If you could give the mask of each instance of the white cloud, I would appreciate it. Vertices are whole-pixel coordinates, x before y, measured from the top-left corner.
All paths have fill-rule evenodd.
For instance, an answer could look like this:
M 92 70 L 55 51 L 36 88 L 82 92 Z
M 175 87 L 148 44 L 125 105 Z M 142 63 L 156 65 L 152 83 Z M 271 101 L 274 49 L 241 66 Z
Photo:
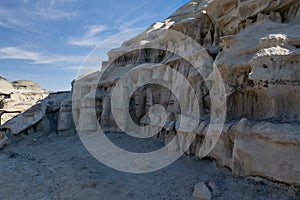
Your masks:
M 108 27 L 104 25 L 91 25 L 93 26 L 89 26 L 87 31 L 82 37 L 78 38 L 72 38 L 72 36 L 69 40 L 69 43 L 73 45 L 82 46 L 95 46 L 101 42 L 103 40 L 97 35 L 99 34 L 109 29 L 108 28 Z
M 18 24 L 15 19 L 16 18 L 15 16 L 15 12 L 12 12 L 14 11 L 8 9 L 0 8 L 0 26 L 8 28 L 15 28 L 19 25 Z
M 36 1 L 35 8 L 32 12 L 32 14 L 41 16 L 42 17 L 46 19 L 57 20 L 57 19 L 66 18 L 71 18 L 77 16 L 77 12 L 73 11 L 67 9 L 68 3 L 75 1 L 76 0 L 38 0 L 40 1 Z
M 39 60 L 40 56 L 39 53 L 23 50 L 19 47 L 3 47 L 5 48 L 0 48 L 0 59 L 25 59 L 32 60 L 34 61 Z
M 32 22 L 33 21 L 26 20 L 26 18 L 24 17 L 19 17 L 22 16 L 21 12 L 19 9 L 15 9 L 3 8 L 0 7 L 0 26 L 5 28 L 16 29 L 22 29 L 31 32 L 36 33 L 40 33 Z
M 131 39 L 146 30 L 145 26 L 144 28 L 139 28 L 131 29 L 124 31 L 123 31 L 108 38 L 101 43 L 101 47 L 104 48 L 106 48 L 110 50 L 121 46 L 123 43 L 123 42 L 128 40 Z
M 34 15 L 38 15 L 46 19 L 57 20 L 57 19 L 66 18 L 70 18 L 74 17 L 78 15 L 77 12 L 73 11 L 74 12 L 69 12 L 57 9 L 49 8 L 51 9 L 42 8 L 38 10 L 37 10 L 31 13 Z
M 109 30 L 118 34 L 137 28 L 139 23 L 146 20 L 153 18 L 153 15 L 150 13 L 144 13 L 140 16 L 136 15 L 136 12 L 143 9 L 147 4 L 147 2 L 144 2 L 134 7 L 129 10 L 126 10 L 122 15 L 112 22 L 110 26 L 108 27 L 104 25 L 94 25 L 87 27 L 87 29 L 85 33 L 81 36 L 77 37 L 69 37 L 68 42 L 69 44 L 77 46 L 87 46 L 94 47 L 99 44 L 106 40 L 109 36 L 107 34 L 103 34 L 103 32 Z M 119 41 L 116 42 L 119 43 Z
M 28 60 L 32 61 L 31 64 L 49 64 L 54 65 L 61 66 L 76 65 L 80 65 L 81 63 L 85 58 L 84 56 L 64 55 L 44 54 L 37 52 L 30 51 L 23 49 L 20 47 L 3 47 L 5 48 L 0 48 L 0 59 L 17 59 Z
M 145 5 L 146 7 L 147 2 L 145 2 L 141 4 L 128 10 L 123 14 L 125 15 L 123 15 L 117 19 L 116 20 L 116 24 L 121 24 L 125 21 L 128 21 L 125 19 L 135 18 L 133 17 L 136 11 L 141 10 L 142 10 Z
M 76 11 L 72 7 L 72 2 L 77 0 L 38 0 L 34 1 L 28 0 L 22 0 L 22 5 L 13 8 L 4 6 L 0 8 L 0 27 L 8 28 L 13 29 L 21 29 L 32 32 L 37 33 L 41 33 L 38 31 L 39 27 L 39 23 L 36 23 L 42 20 L 55 20 L 65 18 L 70 18 L 74 17 L 78 15 Z
M 132 26 L 140 22 L 148 19 L 152 17 L 151 14 L 144 14 L 144 15 L 137 17 L 132 18 L 127 20 L 122 21 L 118 24 L 117 25 L 117 29 L 120 31 L 126 31 L 133 28 L 135 26 Z
M 0 26 L 8 28 L 14 29 L 15 27 L 6 22 L 5 22 L 1 20 L 0 21 Z
M 113 27 L 108 27 L 105 25 L 93 25 L 88 27 L 87 30 L 83 36 L 79 37 L 70 37 L 68 41 L 69 44 L 79 46 L 90 46 L 92 47 L 97 45 L 103 42 L 107 37 L 103 35 L 100 35 L 105 31 L 110 30 L 114 30 L 118 31 L 118 34 L 129 31 L 133 29 L 133 25 L 138 23 L 139 22 L 149 18 L 152 16 L 149 14 L 144 14 L 144 15 L 137 17 L 130 18 L 130 17 L 126 15 L 126 16 L 131 19 L 127 19 L 129 20 L 123 19 L 123 21 L 120 19 L 117 20 L 117 24 L 113 25 L 111 26 Z
M 88 37 L 92 37 L 99 33 L 100 33 L 108 29 L 108 27 L 104 25 L 93 25 L 89 27 L 89 32 L 88 30 L 87 35 Z
M 135 25 L 142 21 L 148 20 L 149 22 L 152 18 L 154 20 L 155 18 L 152 13 L 145 13 L 138 15 L 137 14 L 139 10 L 146 10 L 145 8 L 149 2 L 144 2 L 134 7 L 129 10 L 128 10 L 121 16 L 117 19 L 115 21 L 115 28 L 121 32 L 124 31 L 126 31 L 133 28 L 137 28 Z

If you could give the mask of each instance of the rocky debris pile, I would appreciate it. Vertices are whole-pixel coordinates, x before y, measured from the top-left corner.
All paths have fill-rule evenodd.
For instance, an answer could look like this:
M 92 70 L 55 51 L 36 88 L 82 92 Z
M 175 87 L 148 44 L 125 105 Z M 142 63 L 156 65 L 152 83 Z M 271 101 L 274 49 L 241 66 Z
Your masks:
M 15 81 L 11 83 L 4 78 L 0 77 L 0 125 L 4 123 L 15 116 L 23 112 L 29 108 L 34 105 L 40 100 L 46 97 L 49 93 L 43 89 L 36 83 L 27 80 L 23 80 Z
M 140 87 L 141 92 L 135 93 L 130 98 L 130 113 L 133 120 L 138 124 L 149 124 L 147 113 L 151 106 L 157 104 L 163 105 L 167 113 L 167 121 L 158 136 L 167 144 L 176 135 L 181 134 L 179 143 L 184 143 L 190 133 L 196 134 L 196 139 L 186 154 L 202 157 L 198 154 L 207 131 L 211 112 L 210 88 L 204 82 L 218 70 L 224 82 L 227 101 L 227 116 L 226 123 L 221 136 L 216 146 L 207 156 L 218 160 L 220 164 L 231 169 L 234 174 L 244 176 L 260 176 L 274 180 L 300 186 L 300 103 L 300 73 L 299 69 L 300 59 L 300 0 L 193 0 L 181 8 L 164 21 L 153 24 L 149 29 L 132 39 L 125 42 L 120 48 L 112 50 L 109 54 L 109 64 L 104 71 L 90 74 L 77 80 L 75 91 L 82 98 L 73 100 L 77 108 L 74 117 L 74 122 L 80 125 L 81 121 L 88 122 L 83 126 L 79 126 L 86 130 L 97 130 L 97 122 L 106 130 L 119 130 L 114 119 L 111 109 L 111 96 L 117 82 L 130 70 L 135 69 L 127 86 L 132 87 L 129 83 L 154 79 L 164 81 L 171 81 L 175 88 L 178 80 L 168 80 L 169 71 L 157 70 L 158 66 L 162 65 L 167 66 L 181 73 L 190 83 L 198 95 L 200 112 L 199 127 L 189 132 L 175 130 L 179 122 L 175 114 L 180 112 L 180 106 L 170 91 L 163 87 Z M 180 40 L 168 36 L 163 32 L 167 29 L 177 31 L 192 38 L 204 48 L 198 50 Z M 159 49 L 184 50 L 187 57 L 192 57 L 198 61 L 196 67 L 171 52 L 165 52 Z M 185 102 L 184 106 L 190 108 L 195 103 L 189 100 L 185 90 L 180 96 Z M 195 73 L 195 67 L 202 71 L 204 76 L 200 77 Z M 126 99 L 127 95 L 125 91 L 119 98 Z M 104 78 L 99 82 L 99 76 L 102 72 Z M 94 117 L 95 104 L 98 120 Z M 150 125 L 154 131 L 158 128 Z M 91 91 L 96 88 L 96 95 Z M 150 73 L 142 73 L 145 69 Z
M 54 132 L 59 134 L 70 133 L 76 133 L 72 118 L 72 107 L 71 92 L 58 92 L 56 93 L 50 93 L 46 98 L 41 100 L 36 104 L 24 112 L 16 116 L 2 125 L 0 128 L 0 148 L 9 143 L 14 142 L 14 138 L 19 135 L 47 134 Z

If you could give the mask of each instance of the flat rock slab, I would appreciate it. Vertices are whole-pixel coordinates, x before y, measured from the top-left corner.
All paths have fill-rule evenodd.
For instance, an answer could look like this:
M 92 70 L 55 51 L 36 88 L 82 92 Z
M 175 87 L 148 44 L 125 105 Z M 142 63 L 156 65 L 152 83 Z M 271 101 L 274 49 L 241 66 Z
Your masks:
M 32 126 L 38 122 L 45 116 L 46 112 L 47 106 L 44 105 L 40 103 L 33 106 L 29 109 L 23 113 L 17 116 L 1 126 L 0 128 L 3 129 L 9 129 L 11 134 L 16 135 L 20 133 L 28 128 Z

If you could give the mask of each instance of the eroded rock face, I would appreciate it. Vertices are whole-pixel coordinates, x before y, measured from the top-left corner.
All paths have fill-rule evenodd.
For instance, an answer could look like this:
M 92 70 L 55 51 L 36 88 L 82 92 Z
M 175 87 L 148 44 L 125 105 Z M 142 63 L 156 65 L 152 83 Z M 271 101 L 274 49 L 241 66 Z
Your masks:
M 75 127 L 73 121 L 72 113 L 72 109 L 71 92 L 58 92 L 56 93 L 51 93 L 44 99 L 40 100 L 38 104 L 36 104 L 28 109 L 24 112 L 16 116 L 5 123 L 0 127 L 0 148 L 9 143 L 14 142 L 11 138 L 13 138 L 18 135 L 27 134 L 25 135 L 40 134 L 48 134 L 54 132 L 59 134 L 70 133 L 75 133 Z
M 38 84 L 31 81 L 25 80 L 15 81 L 11 83 L 4 78 L 0 78 L 0 117 L 1 121 L 0 125 L 4 123 L 15 116 L 25 111 L 35 104 L 40 100 L 44 98 L 48 95 L 48 92 L 41 88 Z
M 75 132 L 74 127 L 75 129 L 74 125 L 72 111 L 72 106 L 71 95 L 69 95 L 69 97 L 63 101 L 61 103 L 59 111 L 59 114 L 57 128 L 58 133 Z
M 81 98 L 73 99 L 77 109 L 73 119 L 85 130 L 97 130 L 97 122 L 107 131 L 111 130 L 120 131 L 112 114 L 111 107 L 111 97 L 118 81 L 130 71 L 128 88 L 132 87 L 132 82 L 136 83 L 146 80 L 156 79 L 163 81 L 170 81 L 176 88 L 178 81 L 174 79 L 168 79 L 170 73 L 167 69 L 163 70 L 156 70 L 157 66 L 164 65 L 176 70 L 184 76 L 195 90 L 199 101 L 197 103 L 200 111 L 199 126 L 191 131 L 180 131 L 176 129 L 177 115 L 181 110 L 180 105 L 189 110 L 195 103 L 190 101 L 189 91 L 183 91 L 180 97 L 185 103 L 181 105 L 165 87 L 142 87 L 130 97 L 129 110 L 132 120 L 139 125 L 150 125 L 150 129 L 162 128 L 158 136 L 167 144 L 177 134 L 181 135 L 177 143 L 184 143 L 190 133 L 197 134 L 196 139 L 186 154 L 200 156 L 199 150 L 207 131 L 212 108 L 210 94 L 210 87 L 207 82 L 218 68 L 223 80 L 226 92 L 227 104 L 227 121 L 217 144 L 207 156 L 217 159 L 221 164 L 232 169 L 234 174 L 245 176 L 256 175 L 300 186 L 299 168 L 300 126 L 300 73 L 299 69 L 300 55 L 300 4 L 298 0 L 277 1 L 265 0 L 195 0 L 182 7 L 167 19 L 162 22 L 155 23 L 143 33 L 123 44 L 120 48 L 112 50 L 109 54 L 109 65 L 101 72 L 92 73 L 77 80 L 75 91 Z M 149 108 L 156 104 L 163 105 L 166 111 L 166 123 L 160 127 L 152 126 L 148 114 Z M 202 48 L 198 49 L 177 38 L 164 34 L 165 29 L 178 31 L 195 40 Z M 180 51 L 193 58 L 196 64 L 193 66 L 174 53 Z M 119 98 L 127 99 L 128 93 L 124 92 Z M 201 76 L 197 75 L 195 68 L 201 71 Z M 99 77 L 102 72 L 104 77 L 99 81 Z M 164 51 L 160 49 L 169 49 L 173 52 Z M 196 118 L 188 115 L 186 119 Z M 122 122 L 126 124 L 127 118 Z M 80 125 L 83 121 L 88 123 Z M 95 108 L 97 119 L 95 119 Z
M 243 176 L 252 175 L 268 177 L 272 179 L 299 185 L 300 175 L 300 140 L 299 133 L 300 127 L 299 123 L 294 124 L 286 123 L 282 123 L 282 124 L 266 122 L 254 123 L 248 122 L 244 119 L 235 126 L 235 136 L 233 152 L 233 157 L 232 168 L 234 174 Z
M 223 51 L 217 58 L 215 62 L 219 69 L 225 74 L 224 79 L 226 80 L 229 97 L 229 113 L 230 117 L 235 118 L 245 117 L 260 120 L 274 118 L 283 118 L 289 116 L 299 121 L 299 104 L 295 102 L 299 99 L 299 71 L 296 66 L 299 66 L 299 58 L 300 52 L 298 48 L 299 42 L 299 38 L 294 36 L 295 31 L 300 29 L 299 24 L 295 23 L 290 24 L 273 22 L 269 19 L 265 19 L 249 27 L 234 36 L 223 37 L 225 47 Z M 241 102 L 240 104 L 235 102 Z

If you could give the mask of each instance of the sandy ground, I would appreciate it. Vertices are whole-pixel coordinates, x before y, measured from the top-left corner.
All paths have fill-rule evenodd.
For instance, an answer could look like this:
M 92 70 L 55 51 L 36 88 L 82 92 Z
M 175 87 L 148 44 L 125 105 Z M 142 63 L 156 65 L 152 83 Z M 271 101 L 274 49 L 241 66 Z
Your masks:
M 73 200 L 77 199 L 124 200 L 182 200 L 191 200 L 194 185 L 199 182 L 210 180 L 215 186 L 214 199 L 223 199 L 228 200 L 232 199 L 251 200 L 300 200 L 300 194 L 299 188 L 290 187 L 285 185 L 259 179 L 261 181 L 255 181 L 249 178 L 245 178 L 233 176 L 229 170 L 219 166 L 213 160 L 198 160 L 184 156 L 170 166 L 159 171 L 146 174 L 131 174 L 119 172 L 105 166 L 91 156 L 83 146 L 77 135 L 71 135 L 58 136 L 54 133 L 47 136 L 28 136 L 24 139 L 7 147 L 0 151 L 0 200 L 25 200 L 68 199 Z M 134 151 L 150 151 L 158 148 L 162 146 L 160 142 L 154 139 L 142 140 L 138 142 L 134 141 L 122 134 L 116 134 L 110 133 L 109 138 L 123 148 Z M 34 137 L 38 141 L 33 141 Z

